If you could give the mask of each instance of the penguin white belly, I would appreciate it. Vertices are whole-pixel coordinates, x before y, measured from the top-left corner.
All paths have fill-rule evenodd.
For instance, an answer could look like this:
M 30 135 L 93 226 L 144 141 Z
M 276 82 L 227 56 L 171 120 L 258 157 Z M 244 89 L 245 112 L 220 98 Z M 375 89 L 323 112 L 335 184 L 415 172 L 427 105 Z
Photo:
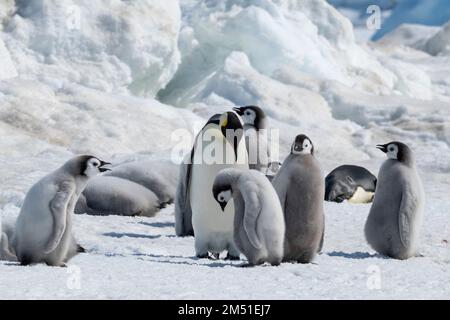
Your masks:
M 219 205 L 215 200 L 212 193 L 213 183 L 217 173 L 223 169 L 233 167 L 243 169 L 248 169 L 246 148 L 243 138 L 237 147 L 238 163 L 223 163 L 223 159 L 215 159 L 214 164 L 209 164 L 203 163 L 203 150 L 205 150 L 205 146 L 197 148 L 194 152 L 189 194 L 192 211 L 192 221 L 196 242 L 196 248 L 197 254 L 207 251 L 218 252 L 228 250 L 230 246 L 234 247 L 233 233 L 234 211 L 234 206 L 231 200 L 223 213 Z M 215 146 L 219 151 L 224 145 L 224 138 L 220 131 L 212 129 L 214 133 L 214 141 L 210 143 L 205 143 L 210 150 Z M 234 155 L 234 151 L 230 144 L 225 143 L 225 155 Z M 210 155 L 206 150 L 205 154 Z M 202 139 L 200 134 L 198 139 Z
M 213 180 L 209 177 L 215 177 L 220 170 L 226 168 L 226 166 L 218 165 L 210 165 L 200 169 L 194 166 L 193 170 L 191 184 L 195 187 L 190 190 L 191 203 L 193 212 L 193 221 L 194 225 L 206 230 L 216 232 L 227 232 L 231 230 L 234 217 L 234 207 L 231 200 L 223 213 L 219 205 L 214 199 L 212 195 L 212 191 L 208 194 L 208 190 L 212 190 Z
M 45 180 L 43 180 L 32 188 L 27 195 L 24 202 L 19 216 L 17 221 L 16 228 L 15 242 L 19 247 L 15 249 L 19 252 L 31 252 L 39 255 L 44 248 L 53 231 L 53 217 L 50 208 L 50 202 L 54 197 L 57 190 L 56 186 L 52 184 L 48 184 Z
M 347 201 L 354 204 L 369 203 L 373 200 L 374 194 L 374 192 L 367 191 L 363 189 L 363 188 L 358 186 L 353 196 Z

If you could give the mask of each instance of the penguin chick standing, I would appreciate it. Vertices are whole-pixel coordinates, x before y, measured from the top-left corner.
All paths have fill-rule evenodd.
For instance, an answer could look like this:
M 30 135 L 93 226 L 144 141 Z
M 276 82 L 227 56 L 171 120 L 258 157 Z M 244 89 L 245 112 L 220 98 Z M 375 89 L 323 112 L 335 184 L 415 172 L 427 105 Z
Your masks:
M 239 260 L 239 251 L 234 244 L 233 237 L 234 208 L 232 203 L 227 207 L 226 214 L 223 214 L 218 204 L 210 195 L 215 177 L 220 170 L 227 168 L 232 168 L 248 169 L 247 154 L 243 137 L 243 128 L 239 116 L 233 112 L 225 112 L 217 118 L 213 117 L 202 130 L 196 139 L 191 156 L 192 164 L 186 176 L 189 182 L 188 194 L 192 215 L 192 224 L 195 237 L 195 249 L 197 257 L 206 258 L 210 252 L 217 258 L 223 250 L 228 250 L 227 259 Z
M 77 200 L 90 178 L 102 172 L 109 170 L 103 166 L 110 164 L 91 156 L 86 155 L 74 157 L 57 170 L 43 178 L 30 188 L 26 196 L 16 223 L 13 241 L 13 246 L 18 259 L 22 265 L 44 262 L 52 266 L 62 266 L 78 252 L 84 251 L 75 243 L 72 233 L 72 216 Z
M 291 148 L 291 153 L 284 162 L 280 170 L 274 178 L 272 183 L 279 197 L 284 213 L 286 228 L 286 233 L 284 247 L 284 261 L 294 261 L 302 263 L 308 263 L 312 261 L 317 253 L 321 248 L 323 240 L 324 228 L 324 212 L 323 203 L 325 187 L 323 178 L 319 163 L 314 156 L 314 148 L 310 139 L 306 136 L 302 134 L 297 136 Z
M 283 249 L 285 230 L 284 216 L 278 196 L 270 182 L 262 173 L 255 170 L 224 169 L 216 176 L 213 187 L 213 193 L 214 197 L 224 211 L 229 201 L 233 197 L 235 211 L 234 222 L 234 241 L 239 250 L 247 257 L 250 265 L 258 265 L 267 261 L 273 265 L 279 265 L 283 257 Z
M 378 149 L 387 154 L 388 159 L 382 165 L 379 172 L 377 186 L 372 206 L 369 213 L 365 228 L 366 239 L 372 248 L 379 253 L 397 259 L 408 259 L 416 254 L 417 247 L 422 221 L 424 201 L 425 196 L 420 178 L 416 169 L 413 153 L 408 146 L 400 142 L 391 142 L 384 145 L 377 145 Z
M 244 123 L 244 129 L 246 141 L 246 145 L 249 156 L 249 168 L 257 170 L 265 173 L 268 171 L 270 160 L 270 151 L 268 146 L 267 123 L 267 119 L 263 110 L 257 106 L 247 106 L 243 107 L 237 107 L 232 109 L 240 115 Z

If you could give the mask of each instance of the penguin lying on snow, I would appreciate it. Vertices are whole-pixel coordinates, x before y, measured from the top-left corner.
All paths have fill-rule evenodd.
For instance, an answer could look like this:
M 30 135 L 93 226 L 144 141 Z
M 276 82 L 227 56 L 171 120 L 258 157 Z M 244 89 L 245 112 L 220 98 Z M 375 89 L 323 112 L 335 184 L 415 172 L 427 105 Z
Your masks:
M 161 206 L 165 206 L 166 204 L 170 204 L 174 201 L 178 176 L 177 173 L 177 165 L 168 160 L 145 160 L 126 163 L 113 168 L 104 175 L 107 176 L 112 176 L 128 180 L 136 183 L 152 191 L 158 198 Z
M 381 167 L 378 178 L 378 183 L 373 202 L 365 226 L 365 232 L 366 238 L 371 247 L 379 253 L 397 259 L 406 259 L 415 255 L 417 248 L 422 221 L 425 196 L 421 181 L 416 168 L 413 154 L 407 145 L 400 142 L 391 142 L 384 145 L 380 145 L 376 147 L 386 154 L 388 158 Z
M 377 178 L 366 169 L 362 167 L 353 165 L 343 165 L 338 167 L 328 174 L 325 179 L 325 200 L 339 203 L 347 200 L 352 203 L 368 203 L 372 201 L 376 186 Z
M 98 174 L 108 170 L 105 166 L 109 164 L 95 157 L 86 155 L 76 157 L 68 161 L 60 168 L 43 178 L 30 188 L 25 198 L 17 220 L 12 241 L 12 245 L 18 260 L 23 265 L 42 262 L 52 266 L 62 266 L 78 252 L 83 251 L 75 242 L 72 232 L 72 216 L 77 199 L 87 184 L 89 179 Z
M 101 215 L 145 216 L 152 217 L 159 211 L 161 206 L 157 196 L 150 190 L 138 184 L 131 181 L 111 176 L 100 176 L 91 180 L 85 188 L 78 201 L 74 212 L 78 214 Z
M 214 197 L 221 207 L 223 211 L 232 197 L 233 198 L 235 211 L 234 224 L 234 240 L 237 247 L 248 259 L 250 265 L 257 265 L 268 262 L 274 265 L 278 265 L 282 262 L 285 230 L 285 225 L 283 211 L 277 194 L 270 182 L 260 171 L 252 170 L 224 169 L 216 176 L 213 187 L 213 193 Z

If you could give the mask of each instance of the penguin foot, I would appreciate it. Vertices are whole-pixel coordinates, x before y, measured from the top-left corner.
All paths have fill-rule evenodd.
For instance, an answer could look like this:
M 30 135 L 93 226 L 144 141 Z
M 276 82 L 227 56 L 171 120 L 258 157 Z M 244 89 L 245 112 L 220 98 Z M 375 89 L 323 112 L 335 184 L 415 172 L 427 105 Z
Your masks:
M 205 259 L 209 258 L 209 257 L 208 253 L 204 253 L 206 254 L 197 254 L 196 257 L 200 259 Z
M 248 268 L 253 267 L 256 265 L 249 263 L 244 263 L 238 266 L 241 268 Z
M 220 253 L 211 253 L 208 257 L 208 259 L 214 260 L 218 260 L 220 255 Z
M 77 252 L 80 253 L 85 253 L 86 252 L 85 248 L 80 245 L 77 245 Z
M 228 254 L 227 255 L 225 259 L 226 260 L 235 261 L 240 260 L 240 257 L 239 256 L 235 256 Z
M 417 255 L 416 253 L 414 257 L 418 258 L 422 258 L 426 256 L 421 253 L 417 253 Z

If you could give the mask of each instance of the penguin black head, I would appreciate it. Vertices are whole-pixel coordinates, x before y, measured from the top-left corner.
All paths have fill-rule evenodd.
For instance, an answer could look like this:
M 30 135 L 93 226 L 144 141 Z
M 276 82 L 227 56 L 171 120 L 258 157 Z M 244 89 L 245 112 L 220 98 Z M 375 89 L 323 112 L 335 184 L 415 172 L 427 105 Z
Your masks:
M 390 159 L 396 160 L 405 164 L 410 165 L 413 159 L 413 157 L 411 149 L 405 144 L 401 142 L 395 141 L 382 145 L 377 145 L 376 147 L 383 152 L 386 153 L 387 157 Z
M 106 166 L 112 164 L 99 159 L 93 156 L 88 155 L 84 155 L 82 156 L 81 156 L 76 159 L 78 170 L 77 174 L 82 176 L 91 177 L 104 172 L 106 171 L 110 171 L 110 169 L 105 167 Z
M 237 107 L 233 108 L 234 111 L 240 115 L 243 120 L 244 124 L 253 126 L 256 130 L 265 129 L 266 127 L 266 117 L 265 113 L 260 107 L 256 106 L 245 106 L 243 107 Z
M 314 155 L 314 147 L 311 141 L 306 135 L 302 134 L 301 134 L 296 137 L 294 142 L 291 148 L 291 154 L 300 155 L 304 155 L 309 154 Z
M 228 203 L 232 196 L 232 191 L 231 186 L 227 183 L 222 183 L 218 182 L 213 185 L 213 194 L 214 198 L 219 204 L 222 210 L 223 212 Z
M 222 133 L 224 136 L 233 147 L 234 148 L 235 158 L 237 161 L 237 151 L 238 145 L 243 136 L 243 126 L 241 120 L 237 114 L 233 112 L 229 111 L 230 112 L 224 112 L 220 117 L 219 125 Z

